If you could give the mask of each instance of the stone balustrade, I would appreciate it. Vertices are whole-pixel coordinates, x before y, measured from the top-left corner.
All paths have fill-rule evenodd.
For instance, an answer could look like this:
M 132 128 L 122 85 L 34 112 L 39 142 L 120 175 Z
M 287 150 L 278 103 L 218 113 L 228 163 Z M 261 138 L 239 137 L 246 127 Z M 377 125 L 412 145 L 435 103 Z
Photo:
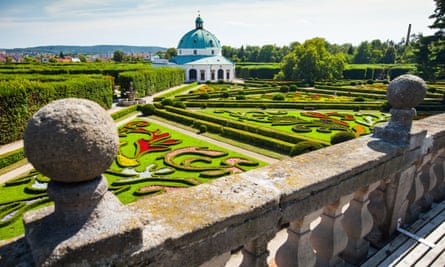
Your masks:
M 75 224 L 74 229 L 64 237 L 68 240 L 80 232 L 85 234 L 76 237 L 75 247 L 67 244 L 55 252 L 36 253 L 40 245 L 45 244 L 45 237 L 32 238 L 33 231 L 27 231 L 25 239 L 15 240 L 0 249 L 0 265 L 14 263 L 20 258 L 22 263 L 56 266 L 58 262 L 89 265 L 140 266 L 224 266 L 233 252 L 241 250 L 243 256 L 241 266 L 268 266 L 268 244 L 278 231 L 287 229 L 287 239 L 277 250 L 274 260 L 277 266 L 342 266 L 345 262 L 358 266 L 367 258 L 370 245 L 380 246 L 395 236 L 398 219 L 407 224 L 417 219 L 420 213 L 430 208 L 433 203 L 443 201 L 445 194 L 445 113 L 413 122 L 395 117 L 399 113 L 413 115 L 413 104 L 397 106 L 389 123 L 378 128 L 374 134 L 308 153 L 244 173 L 220 178 L 210 183 L 191 188 L 140 200 L 112 210 L 124 213 L 133 225 L 123 223 L 120 231 L 105 235 L 108 225 L 114 225 L 116 217 L 106 215 L 106 198 L 103 204 L 92 208 L 99 220 L 85 217 L 86 225 Z M 418 103 L 424 89 L 421 81 L 408 75 L 395 82 L 403 85 L 395 86 L 401 98 L 414 87 L 419 96 L 410 103 Z M 36 211 L 25 214 L 25 222 L 29 230 L 45 216 L 52 216 L 49 208 L 46 212 Z M 83 228 L 97 229 L 91 232 Z M 95 256 L 94 251 L 104 253 Z M 65 227 L 71 229 L 69 222 Z

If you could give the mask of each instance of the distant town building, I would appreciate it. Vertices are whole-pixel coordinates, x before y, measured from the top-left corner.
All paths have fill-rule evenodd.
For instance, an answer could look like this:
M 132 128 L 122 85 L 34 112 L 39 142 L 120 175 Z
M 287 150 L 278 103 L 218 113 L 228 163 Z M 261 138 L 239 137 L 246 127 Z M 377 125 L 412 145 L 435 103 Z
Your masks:
M 203 24 L 203 20 L 199 14 L 195 21 L 195 29 L 188 32 L 181 38 L 177 47 L 178 55 L 170 60 L 170 64 L 166 64 L 169 66 L 174 66 L 183 68 L 185 72 L 185 82 L 192 82 L 197 81 L 200 82 L 213 81 L 215 82 L 221 80 L 232 82 L 235 77 L 235 67 L 234 63 L 222 56 L 222 48 L 220 42 L 214 34 L 204 29 Z M 153 61 L 154 65 L 157 65 L 157 61 Z

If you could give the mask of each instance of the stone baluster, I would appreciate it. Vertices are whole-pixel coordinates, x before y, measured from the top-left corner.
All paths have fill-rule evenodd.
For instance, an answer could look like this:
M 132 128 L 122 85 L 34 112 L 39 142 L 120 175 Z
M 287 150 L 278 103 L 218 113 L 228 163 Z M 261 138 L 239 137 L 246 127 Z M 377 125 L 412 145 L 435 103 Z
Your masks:
M 321 223 L 313 231 L 310 240 L 317 255 L 317 259 L 316 266 L 338 266 L 344 264 L 344 261 L 338 256 L 346 247 L 348 242 L 348 238 L 343 226 L 342 223 L 344 215 L 344 207 L 353 199 L 353 194 L 342 196 L 339 200 L 324 207 L 324 210 L 321 216 Z
M 243 256 L 243 260 L 240 267 L 267 267 L 268 265 L 267 259 L 269 255 L 269 252 L 267 246 L 269 242 L 274 236 L 276 232 L 270 232 L 249 242 L 243 247 L 242 252 Z
M 369 196 L 370 203 L 368 204 L 368 208 L 373 218 L 374 225 L 370 233 L 365 238 L 376 247 L 381 247 L 382 245 L 381 241 L 383 240 L 383 231 L 381 230 L 382 226 L 386 220 L 388 214 L 386 202 L 386 191 L 388 187 L 390 179 L 384 179 L 380 181 L 378 188 L 370 193 Z
M 433 197 L 434 201 L 438 202 L 442 201 L 445 197 L 445 153 L 444 153 L 437 157 L 435 161 L 434 160 L 433 170 L 436 176 L 437 181 L 436 185 L 431 192 L 431 193 Z
M 341 257 L 350 263 L 357 265 L 366 258 L 369 247 L 369 242 L 363 238 L 372 230 L 373 224 L 373 218 L 368 208 L 370 202 L 369 198 L 369 194 L 373 191 L 380 185 L 380 181 L 365 187 L 354 193 L 354 197 L 350 203 L 350 205 L 344 215 L 343 225 L 348 236 L 348 244 L 345 250 L 341 253 Z
M 320 209 L 292 222 L 291 222 L 287 230 L 288 236 L 284 244 L 278 249 L 275 260 L 278 267 L 306 267 L 315 266 L 316 260 L 316 255 L 310 243 L 311 229 L 311 225 L 322 213 L 323 209 Z
M 118 151 L 119 141 L 116 128 L 113 121 L 104 109 L 94 102 L 82 99 L 69 98 L 52 102 L 38 111 L 29 122 L 25 131 L 24 142 L 25 155 L 37 170 L 51 179 L 48 186 L 48 195 L 56 205 L 29 212 L 24 214 L 25 236 L 31 250 L 36 266 L 90 266 L 109 265 L 117 258 L 129 254 L 140 247 L 142 243 L 142 225 L 112 193 L 108 191 L 108 184 L 102 173 L 111 165 Z
M 410 191 L 407 197 L 409 202 L 409 208 L 408 208 L 405 220 L 406 223 L 412 223 L 418 219 L 418 217 L 422 210 L 421 200 L 424 195 L 426 191 L 425 188 L 428 188 L 429 172 L 430 166 L 431 164 L 432 154 L 430 153 L 422 157 L 422 159 L 417 164 L 417 171 Z

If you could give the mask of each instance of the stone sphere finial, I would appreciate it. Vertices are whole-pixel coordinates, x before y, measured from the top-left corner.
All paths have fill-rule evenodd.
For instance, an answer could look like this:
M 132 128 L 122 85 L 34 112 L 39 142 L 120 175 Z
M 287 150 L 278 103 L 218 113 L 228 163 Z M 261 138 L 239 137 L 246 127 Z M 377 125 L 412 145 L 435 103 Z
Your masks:
M 113 121 L 107 112 L 98 104 L 90 100 L 73 98 L 67 98 L 54 101 L 45 106 L 35 113 L 25 129 L 24 140 L 24 147 L 26 156 L 36 169 L 54 181 L 68 183 L 74 183 L 92 180 L 101 175 L 111 164 L 117 153 L 119 145 L 118 133 Z
M 409 74 L 405 74 L 398 77 L 391 81 L 387 89 L 387 98 L 392 107 L 398 109 L 408 109 L 412 108 L 416 106 L 421 102 L 422 102 L 426 94 L 427 87 L 425 81 L 419 77 L 414 75 Z

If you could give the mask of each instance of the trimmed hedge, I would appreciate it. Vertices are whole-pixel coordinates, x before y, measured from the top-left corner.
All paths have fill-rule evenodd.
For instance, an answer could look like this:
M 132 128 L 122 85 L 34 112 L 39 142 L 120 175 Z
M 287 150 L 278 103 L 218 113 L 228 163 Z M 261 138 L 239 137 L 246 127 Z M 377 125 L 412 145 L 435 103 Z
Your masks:
M 279 73 L 280 69 L 280 65 L 248 66 L 241 66 L 237 65 L 235 69 L 235 73 L 236 77 L 244 79 L 258 78 L 259 79 L 273 79 L 275 75 Z
M 188 116 L 183 115 L 165 110 L 156 109 L 155 114 L 166 119 L 174 121 L 198 129 L 204 125 L 206 126 L 208 131 L 219 134 L 225 137 L 234 139 L 245 142 L 251 144 L 256 145 L 270 149 L 287 155 L 294 144 L 287 142 L 270 137 L 265 136 L 238 129 L 233 128 L 228 126 L 224 126 L 224 127 L 220 124 L 198 119 L 194 119 Z
M 296 144 L 292 147 L 290 151 L 289 156 L 293 157 L 298 155 L 312 151 L 323 148 L 323 147 L 324 146 L 319 143 L 310 141 L 304 141 Z
M 24 152 L 23 148 L 22 148 L 0 155 L 0 169 L 12 164 L 13 164 L 25 158 Z
M 138 106 L 137 110 L 141 111 L 144 116 L 149 116 L 154 114 L 155 112 L 156 107 L 152 104 L 144 104 L 146 105 L 142 105 Z
M 124 108 L 112 113 L 111 116 L 114 119 L 112 120 L 116 120 L 125 116 L 131 113 L 136 112 L 140 109 L 139 105 L 133 105 L 126 108 Z
M 35 112 L 51 101 L 62 98 L 72 97 L 85 98 L 96 102 L 105 108 L 110 108 L 112 103 L 112 99 L 111 80 L 103 78 L 75 78 L 71 80 L 47 83 L 43 83 L 38 81 L 18 80 L 0 81 L 0 144 L 6 144 L 17 140 L 22 139 L 24 130 L 28 121 Z
M 304 109 L 308 108 L 315 109 L 333 109 L 350 110 L 358 108 L 361 110 L 379 110 L 382 104 L 379 102 L 369 103 L 371 102 L 351 102 L 333 103 L 311 102 L 297 103 L 299 102 L 290 102 L 278 101 L 274 102 L 270 101 L 258 101 L 254 102 L 250 101 L 187 101 L 186 103 L 187 107 L 194 108 L 200 108 L 204 104 L 209 108 L 250 108 L 273 109 Z
M 222 135 L 226 137 L 232 138 L 241 141 L 258 146 L 276 151 L 277 152 L 285 154 L 289 154 L 291 149 L 294 144 L 273 138 L 249 132 L 229 127 L 224 127 Z
M 390 80 L 392 80 L 401 75 L 405 74 L 412 73 L 416 70 L 415 67 L 410 68 L 404 67 L 406 68 L 397 67 L 395 68 L 391 68 L 389 71 L 389 76 Z
M 352 133 L 347 131 L 342 131 L 337 133 L 332 136 L 331 137 L 331 144 L 333 145 L 350 140 L 354 139 L 355 137 L 356 136 Z
M 177 68 L 154 68 L 150 69 L 136 71 L 120 72 L 116 80 L 116 84 L 122 86 L 120 87 L 128 89 L 131 81 L 133 83 L 133 87 L 138 97 L 143 97 L 178 85 L 184 83 L 184 70 Z

